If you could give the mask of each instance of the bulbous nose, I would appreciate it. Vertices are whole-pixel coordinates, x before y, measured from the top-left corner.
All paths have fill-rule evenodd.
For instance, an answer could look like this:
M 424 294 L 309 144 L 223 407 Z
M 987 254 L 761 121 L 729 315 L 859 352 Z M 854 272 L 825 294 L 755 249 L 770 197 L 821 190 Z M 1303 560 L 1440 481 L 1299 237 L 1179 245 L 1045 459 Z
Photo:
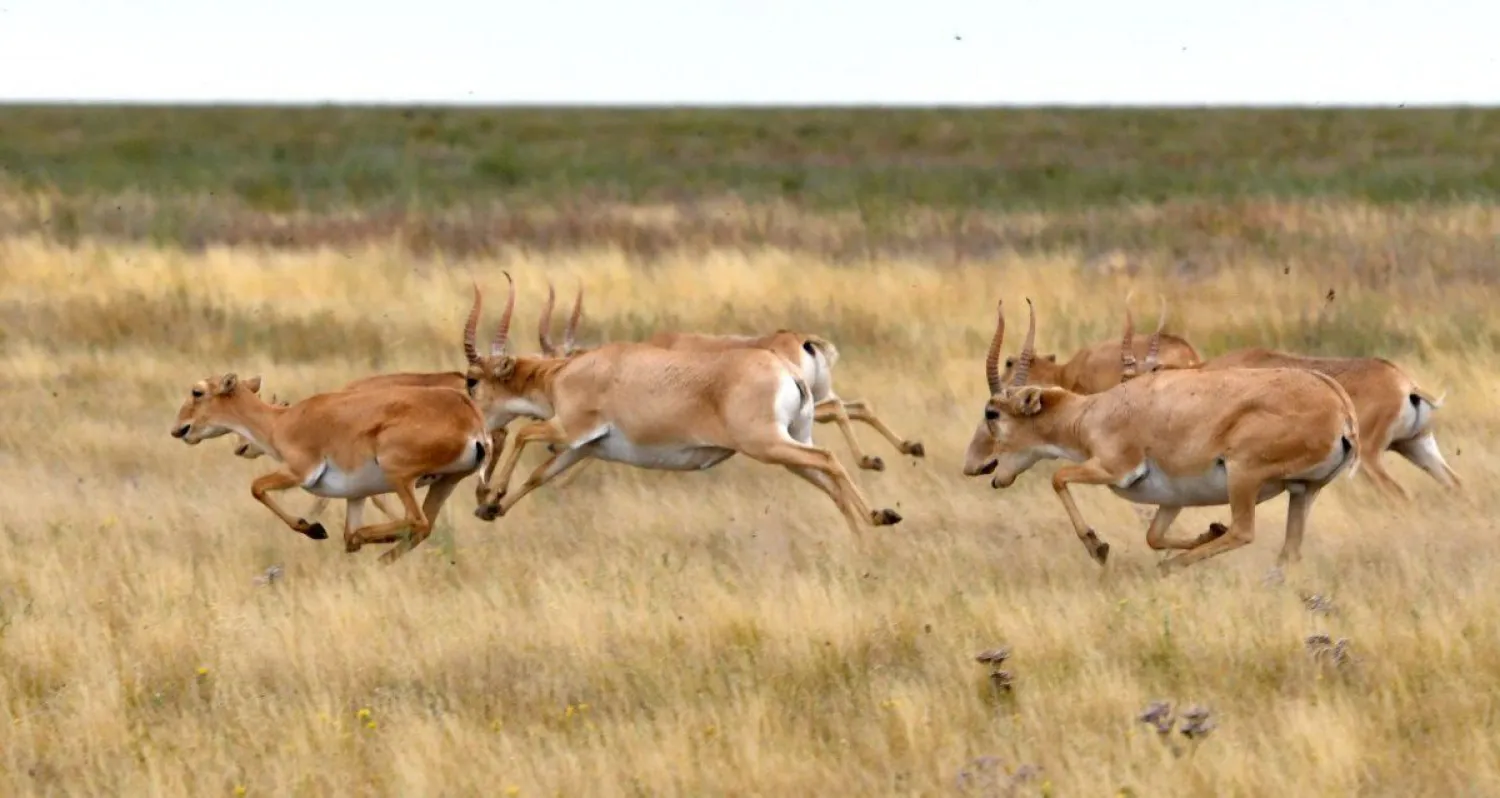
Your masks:
M 972 467 L 966 466 L 964 470 L 965 475 L 970 476 L 976 476 L 987 475 L 993 472 L 998 466 L 998 459 L 991 459 L 976 467 Z
M 172 430 L 171 435 L 175 438 L 181 439 L 189 432 L 191 425 L 189 424 L 184 424 Z

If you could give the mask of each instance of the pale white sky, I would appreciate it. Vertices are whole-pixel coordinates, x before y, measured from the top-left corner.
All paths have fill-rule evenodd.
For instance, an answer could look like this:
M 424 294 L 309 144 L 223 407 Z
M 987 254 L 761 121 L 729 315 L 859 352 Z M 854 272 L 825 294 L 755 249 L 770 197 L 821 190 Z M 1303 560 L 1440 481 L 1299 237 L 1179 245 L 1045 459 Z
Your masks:
M 963 104 L 1105 103 L 1366 104 L 1500 104 L 1500 4 L 1489 0 L 886 0 L 433 0 L 399 3 L 377 0 L 0 0 L 0 101 L 54 100 L 209 101 L 253 102 Z

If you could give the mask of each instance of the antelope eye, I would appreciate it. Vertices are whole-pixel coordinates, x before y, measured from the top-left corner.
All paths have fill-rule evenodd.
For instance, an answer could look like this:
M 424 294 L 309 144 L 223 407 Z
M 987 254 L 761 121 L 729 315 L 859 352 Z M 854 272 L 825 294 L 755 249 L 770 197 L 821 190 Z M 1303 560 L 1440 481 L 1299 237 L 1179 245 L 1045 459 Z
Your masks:
M 192 397 L 196 399 L 201 399 L 204 395 L 204 391 L 201 389 L 193 388 L 191 392 Z
M 1000 413 L 995 409 L 987 406 L 984 411 L 984 418 L 989 421 L 998 420 Z
M 466 378 L 466 384 L 467 388 L 472 389 L 478 384 L 479 380 L 471 375 Z

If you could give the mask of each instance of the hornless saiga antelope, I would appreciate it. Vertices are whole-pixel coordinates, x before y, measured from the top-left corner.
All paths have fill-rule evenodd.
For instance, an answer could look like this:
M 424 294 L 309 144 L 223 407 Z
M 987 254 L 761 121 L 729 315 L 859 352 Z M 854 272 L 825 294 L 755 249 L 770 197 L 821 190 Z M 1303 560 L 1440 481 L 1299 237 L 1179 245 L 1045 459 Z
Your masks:
M 882 458 L 865 454 L 854 433 L 851 422 L 859 421 L 872 427 L 900 452 L 916 457 L 926 457 L 922 442 L 904 440 L 876 415 L 870 403 L 864 400 L 843 400 L 833 392 L 831 370 L 840 357 L 837 348 L 823 337 L 780 329 L 775 333 L 753 336 L 671 332 L 657 332 L 643 343 L 671 350 L 714 352 L 733 349 L 760 348 L 775 352 L 800 369 L 801 376 L 812 391 L 816 403 L 814 418 L 815 423 L 836 423 L 861 469 L 883 471 L 886 465 Z M 581 313 L 582 290 L 581 285 L 564 337 L 562 349 L 552 346 L 548 332 L 553 304 L 553 290 L 549 282 L 548 299 L 543 309 L 539 334 L 544 352 L 561 357 L 579 351 L 574 342 L 574 336 Z
M 1387 449 L 1401 455 L 1450 490 L 1460 490 L 1463 483 L 1441 455 L 1432 427 L 1434 411 L 1442 405 L 1444 398 L 1425 391 L 1402 369 L 1390 361 L 1375 357 L 1324 357 L 1304 356 L 1262 348 L 1248 348 L 1218 355 L 1197 366 L 1197 370 L 1292 368 L 1315 371 L 1330 376 L 1340 384 L 1354 402 L 1359 419 L 1361 447 L 1360 455 L 1361 469 L 1375 485 L 1402 500 L 1409 500 L 1409 494 L 1384 469 L 1381 456 Z
M 487 496 L 475 510 L 478 517 L 490 521 L 510 511 L 520 499 L 583 460 L 591 457 L 656 470 L 707 470 L 740 452 L 761 462 L 780 465 L 821 489 L 834 501 L 856 534 L 862 525 L 886 526 L 902 520 L 893 509 L 872 510 L 833 453 L 810 443 L 815 403 L 812 393 L 793 365 L 775 353 L 761 348 L 728 349 L 716 352 L 676 351 L 641 343 L 613 342 L 566 357 L 528 357 L 496 352 L 481 358 L 474 350 L 475 327 L 471 322 L 465 332 L 468 386 L 479 405 L 489 412 L 526 415 L 539 420 L 520 427 Z M 507 495 L 509 479 L 523 447 L 531 441 L 560 444 L 563 448 L 537 467 L 517 492 Z M 503 319 L 496 338 L 505 339 L 508 321 Z
M 1065 364 L 1057 365 L 1055 353 L 1043 355 L 1033 360 L 1029 377 L 1031 384 L 1056 385 L 1080 394 L 1092 394 L 1107 390 L 1134 375 L 1138 357 L 1144 357 L 1170 368 L 1192 367 L 1203 360 L 1192 344 L 1182 337 L 1163 333 L 1166 319 L 1166 302 L 1163 296 L 1157 330 L 1145 344 L 1134 342 L 1132 338 L 1133 323 L 1127 294 L 1125 333 L 1120 341 L 1102 341 L 1080 349 Z M 1001 381 L 1007 384 L 1012 381 L 1016 358 L 1006 357 Z
M 399 386 L 440 387 L 468 393 L 464 372 L 449 371 L 445 372 L 405 372 L 375 375 L 354 380 L 342 387 L 341 391 L 377 389 Z M 480 483 L 476 487 L 476 497 L 482 496 L 484 487 L 492 476 L 507 436 L 506 427 L 516 416 L 500 413 L 486 418 L 491 433 L 490 446 L 494 456 L 487 461 L 481 472 Z M 250 440 L 239 435 L 242 443 L 233 450 L 237 456 L 253 460 L 266 452 Z M 398 517 L 385 504 L 379 495 L 369 497 L 380 511 L 392 519 Z M 315 517 L 321 514 L 329 499 L 319 496 L 308 513 Z M 481 308 L 477 300 L 466 323 L 471 326 L 477 324 Z M 515 308 L 513 294 L 503 316 L 506 328 Z M 499 351 L 505 347 L 506 341 L 500 337 L 491 342 L 492 351 Z M 418 487 L 428 486 L 436 476 L 425 476 L 418 481 Z M 506 272 L 505 277 L 510 280 L 510 275 Z
M 261 381 L 258 376 L 242 381 L 232 372 L 197 382 L 180 409 L 170 434 L 190 445 L 232 432 L 248 438 L 282 465 L 279 469 L 252 481 L 252 495 L 295 531 L 317 541 L 328 537 L 322 525 L 289 515 L 268 494 L 298 487 L 317 496 L 349 500 L 344 539 L 346 552 L 356 552 L 366 543 L 397 543 L 380 557 L 388 564 L 425 540 L 443 503 L 459 482 L 495 456 L 482 412 L 466 394 L 446 388 L 406 386 L 317 394 L 285 407 L 265 403 L 258 395 Z M 364 498 L 387 492 L 397 492 L 407 512 L 404 518 L 362 526 Z M 427 475 L 435 476 L 420 507 L 415 495 L 417 481 Z
M 1285 491 L 1290 494 L 1285 540 L 1278 561 L 1297 561 L 1309 510 L 1320 491 L 1344 470 L 1358 468 L 1359 432 L 1353 403 L 1338 382 L 1318 372 L 1297 369 L 1161 371 L 1135 378 L 1101 393 L 1082 395 L 1061 387 L 1026 384 L 1034 359 L 1035 309 L 1011 384 L 1002 384 L 998 364 L 1005 327 L 1002 307 L 984 367 L 991 395 L 967 451 L 963 473 L 974 476 L 993 473 L 992 487 L 1004 488 L 1042 459 L 1062 458 L 1072 462 L 1056 470 L 1051 482 L 1080 540 L 1098 563 L 1105 564 L 1109 549 L 1082 517 L 1068 489 L 1073 483 L 1106 485 L 1117 495 L 1133 502 L 1159 506 L 1146 535 L 1151 549 L 1181 552 L 1158 563 L 1163 574 L 1250 543 L 1255 536 L 1255 506 Z M 1225 505 L 1231 508 L 1231 525 L 1215 523 L 1195 539 L 1169 539 L 1167 531 L 1183 507 Z

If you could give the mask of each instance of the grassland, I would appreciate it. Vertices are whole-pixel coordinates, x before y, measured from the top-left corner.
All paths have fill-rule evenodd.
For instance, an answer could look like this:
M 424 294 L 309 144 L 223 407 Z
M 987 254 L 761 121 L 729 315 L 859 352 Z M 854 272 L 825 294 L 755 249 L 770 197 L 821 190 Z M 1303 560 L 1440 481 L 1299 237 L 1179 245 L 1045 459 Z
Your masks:
M 1486 487 L 1500 472 L 1500 330 L 1493 267 L 1500 213 L 1483 192 L 1469 202 L 1374 202 L 1350 196 L 1212 196 L 969 212 L 958 235 L 944 206 L 897 202 L 879 247 L 859 210 L 711 195 L 696 203 L 600 201 L 597 212 L 655 233 L 650 246 L 541 201 L 524 212 L 574 232 L 515 241 L 476 223 L 469 248 L 447 223 L 486 204 L 471 197 L 405 217 L 444 232 L 426 249 L 376 207 L 298 211 L 276 222 L 351 231 L 323 241 L 113 235 L 85 212 L 69 237 L 21 223 L 20 209 L 87 207 L 175 208 L 186 219 L 243 218 L 146 176 L 193 172 L 173 156 L 113 184 L 79 166 L 76 184 L 10 186 L 0 254 L 0 400 L 0 618 L 0 791 L 6 794 L 257 795 L 1003 795 L 1004 769 L 1040 768 L 1014 795 L 1488 795 L 1500 791 L 1500 558 L 1495 557 L 1500 500 Z M 187 448 L 166 432 L 192 381 L 223 370 L 264 376 L 267 391 L 296 398 L 378 370 L 454 368 L 471 275 L 495 296 L 505 268 L 520 284 L 516 330 L 532 330 L 547 278 L 587 287 L 585 340 L 635 339 L 656 328 L 817 330 L 840 345 L 840 392 L 872 401 L 898 432 L 927 444 L 923 461 L 898 455 L 864 427 L 860 439 L 889 469 L 854 477 L 875 504 L 898 507 L 904 523 L 853 539 L 826 498 L 781 471 L 735 459 L 706 474 L 667 474 L 596 464 L 559 491 L 540 491 L 494 525 L 473 518 L 467 490 L 457 491 L 434 539 L 392 569 L 290 533 L 249 497 L 249 480 L 266 466 L 233 458 L 227 440 Z M 1037 301 L 1043 350 L 1060 352 L 1118 331 L 1120 297 L 1167 295 L 1174 329 L 1210 353 L 1252 343 L 1393 358 L 1446 400 L 1437 434 L 1470 489 L 1452 497 L 1398 457 L 1389 467 L 1415 500 L 1392 504 L 1359 479 L 1337 483 L 1315 507 L 1301 566 L 1269 581 L 1287 501 L 1263 504 L 1255 544 L 1165 581 L 1156 578 L 1141 519 L 1105 491 L 1078 490 L 1080 505 L 1115 551 L 1102 572 L 1075 541 L 1041 466 L 1004 492 L 958 470 L 985 395 L 981 364 L 996 298 Z M 1204 741 L 1166 745 L 1134 716 L 1154 699 L 1209 706 L 1218 726 Z M 145 114 L 81 131 L 70 147 L 103 153 L 106 137 L 162 124 Z M 974 654 L 1008 644 L 1015 691 L 997 695 Z M 1310 657 L 1303 639 L 1317 632 L 1348 639 L 1352 662 L 1333 666 Z M 852 465 L 834 429 L 820 425 L 814 435 Z M 1224 517 L 1208 509 L 1184 512 L 1183 530 Z M 216 185 L 256 162 L 227 156 Z M 1331 612 L 1308 609 L 1310 593 L 1332 598 Z M 1153 302 L 1142 301 L 1137 323 L 1154 325 Z M 6 124 L 5 147 L 32 147 Z M 1181 145 L 1212 152 L 1207 137 Z

